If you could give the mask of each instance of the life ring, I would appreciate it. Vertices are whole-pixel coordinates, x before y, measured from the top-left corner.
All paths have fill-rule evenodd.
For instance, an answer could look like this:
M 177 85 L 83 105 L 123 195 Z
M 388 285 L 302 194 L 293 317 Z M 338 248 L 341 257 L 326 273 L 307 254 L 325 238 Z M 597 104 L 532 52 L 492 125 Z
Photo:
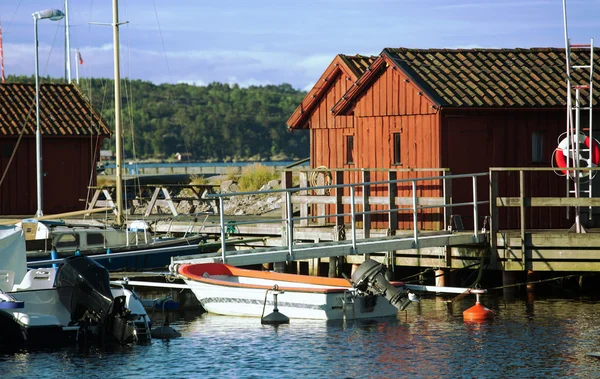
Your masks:
M 580 134 L 576 137 L 572 136 L 573 140 L 577 138 L 577 143 L 585 145 L 587 149 L 591 149 L 591 157 L 588 159 L 579 154 L 579 160 L 586 161 L 590 167 L 596 167 L 600 162 L 600 148 L 597 141 L 583 134 Z M 567 162 L 566 158 L 570 151 L 568 137 L 565 137 L 558 145 L 555 151 L 555 161 L 558 167 L 563 168 L 567 168 Z M 590 171 L 583 171 L 580 176 L 585 176 L 589 175 Z M 567 170 L 561 170 L 563 174 L 567 174 Z M 572 154 L 570 158 L 574 158 Z M 571 167 L 575 167 L 572 163 Z
M 311 187 L 324 186 L 330 186 L 332 183 L 332 175 L 326 166 L 320 166 L 314 169 L 316 170 L 310 172 L 308 180 Z M 327 189 L 324 191 L 326 195 L 330 195 L 330 189 Z M 319 180 L 321 177 L 324 183 L 320 183 Z

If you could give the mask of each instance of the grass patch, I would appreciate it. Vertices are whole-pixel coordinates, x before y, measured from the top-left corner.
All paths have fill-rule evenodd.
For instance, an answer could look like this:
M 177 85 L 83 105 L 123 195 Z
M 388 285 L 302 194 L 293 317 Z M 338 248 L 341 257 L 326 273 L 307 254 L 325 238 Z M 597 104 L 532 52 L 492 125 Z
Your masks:
M 204 185 L 208 184 L 208 180 L 202 175 L 199 175 L 193 174 L 191 175 L 190 176 L 190 184 L 195 185 Z
M 229 180 L 236 181 L 240 175 L 240 167 L 233 166 L 229 166 L 226 168 L 225 175 L 225 180 Z
M 238 183 L 239 189 L 242 191 L 257 191 L 271 180 L 278 179 L 278 175 L 274 167 L 269 167 L 256 163 L 251 165 L 245 166 L 242 168 L 240 177 Z

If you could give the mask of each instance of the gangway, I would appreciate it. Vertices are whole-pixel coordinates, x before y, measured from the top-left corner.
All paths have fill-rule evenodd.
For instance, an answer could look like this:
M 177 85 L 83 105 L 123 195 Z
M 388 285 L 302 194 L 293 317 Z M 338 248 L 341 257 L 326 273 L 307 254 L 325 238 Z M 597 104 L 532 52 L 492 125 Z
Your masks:
M 302 187 L 284 188 L 277 190 L 212 194 L 207 196 L 218 200 L 220 209 L 227 209 L 225 201 L 233 196 L 265 195 L 269 196 L 277 194 L 284 199 L 283 210 L 283 218 L 269 219 L 261 219 L 261 223 L 281 223 L 281 246 L 237 251 L 228 251 L 224 245 L 220 253 L 181 257 L 173 257 L 172 264 L 184 263 L 215 262 L 241 266 L 268 263 L 297 261 L 328 257 L 337 257 L 355 255 L 365 255 L 405 250 L 418 250 L 435 247 L 442 248 L 459 245 L 476 245 L 487 241 L 489 231 L 484 227 L 480 229 L 479 219 L 486 217 L 480 215 L 480 204 L 490 204 L 488 200 L 478 200 L 477 195 L 477 178 L 488 178 L 489 174 L 483 173 L 447 175 L 380 181 L 329 185 L 325 186 L 312 186 L 313 190 L 326 189 L 328 193 L 346 190 L 351 194 L 348 199 L 338 196 L 340 201 L 349 204 L 350 212 L 321 215 L 295 216 L 293 210 L 293 199 L 304 201 L 294 194 L 306 189 Z M 296 225 L 307 219 L 326 218 L 334 217 L 338 220 L 348 216 L 350 221 L 342 227 L 349 229 L 349 238 L 345 239 L 310 243 L 295 240 Z M 357 226 L 360 220 L 364 223 L 365 215 L 386 214 L 403 210 L 412 216 L 412 230 L 395 231 L 399 235 L 370 237 L 370 233 L 363 233 L 363 239 L 357 238 Z M 419 220 L 425 210 L 440 209 L 442 214 L 450 213 L 456 207 L 471 208 L 473 213 L 473 229 L 469 231 L 453 231 L 444 223 L 442 230 L 419 230 Z M 418 195 L 419 185 L 427 185 L 431 182 L 441 182 L 444 189 L 451 186 L 452 180 L 471 180 L 473 191 L 472 201 L 463 203 L 452 203 L 450 196 L 441 196 L 437 202 L 430 203 L 421 199 Z M 392 197 L 393 201 L 383 204 L 382 199 L 370 198 L 358 198 L 355 194 L 358 189 L 363 189 L 363 193 L 368 192 L 364 187 L 373 186 L 388 186 L 392 184 L 411 188 L 410 199 L 410 206 L 398 206 L 406 203 L 405 199 Z M 225 212 L 220 212 L 220 230 L 222 242 L 226 239 L 229 223 L 226 219 Z M 389 205 L 389 209 L 374 209 L 368 206 L 374 203 L 381 205 Z M 250 220 L 235 223 L 239 225 L 256 223 L 256 221 Z

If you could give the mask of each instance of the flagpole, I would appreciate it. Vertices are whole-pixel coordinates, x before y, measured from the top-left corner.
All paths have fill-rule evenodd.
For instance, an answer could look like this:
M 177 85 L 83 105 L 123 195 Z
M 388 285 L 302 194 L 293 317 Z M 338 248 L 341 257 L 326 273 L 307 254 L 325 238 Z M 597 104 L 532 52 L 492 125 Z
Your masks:
M 79 49 L 77 49 L 76 52 L 76 82 L 78 86 L 79 84 L 79 74 L 80 56 Z
M 1 82 L 4 83 L 5 83 L 4 61 L 3 49 L 2 40 L 2 31 L 1 22 L 0 25 L 0 54 L 1 74 Z

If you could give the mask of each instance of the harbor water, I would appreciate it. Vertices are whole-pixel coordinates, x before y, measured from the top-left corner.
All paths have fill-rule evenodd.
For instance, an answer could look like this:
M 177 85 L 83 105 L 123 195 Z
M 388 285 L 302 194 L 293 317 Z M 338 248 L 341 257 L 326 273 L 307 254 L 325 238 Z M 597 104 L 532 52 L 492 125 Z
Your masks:
M 196 312 L 171 313 L 171 325 L 182 334 L 181 338 L 169 340 L 154 340 L 149 344 L 106 349 L 92 348 L 75 348 L 0 355 L 0 370 L 3 378 L 251 378 L 570 378 L 600 378 L 600 359 L 585 355 L 590 352 L 600 351 L 599 299 L 521 299 L 508 302 L 499 297 L 488 295 L 482 298 L 482 303 L 496 312 L 494 320 L 481 323 L 463 322 L 462 312 L 473 304 L 474 298 L 464 298 L 450 306 L 441 298 L 430 295 L 393 317 L 362 321 L 341 321 L 291 320 L 289 325 L 271 326 L 261 325 L 260 319 L 228 317 Z M 162 312 L 151 315 L 155 323 L 162 317 Z

